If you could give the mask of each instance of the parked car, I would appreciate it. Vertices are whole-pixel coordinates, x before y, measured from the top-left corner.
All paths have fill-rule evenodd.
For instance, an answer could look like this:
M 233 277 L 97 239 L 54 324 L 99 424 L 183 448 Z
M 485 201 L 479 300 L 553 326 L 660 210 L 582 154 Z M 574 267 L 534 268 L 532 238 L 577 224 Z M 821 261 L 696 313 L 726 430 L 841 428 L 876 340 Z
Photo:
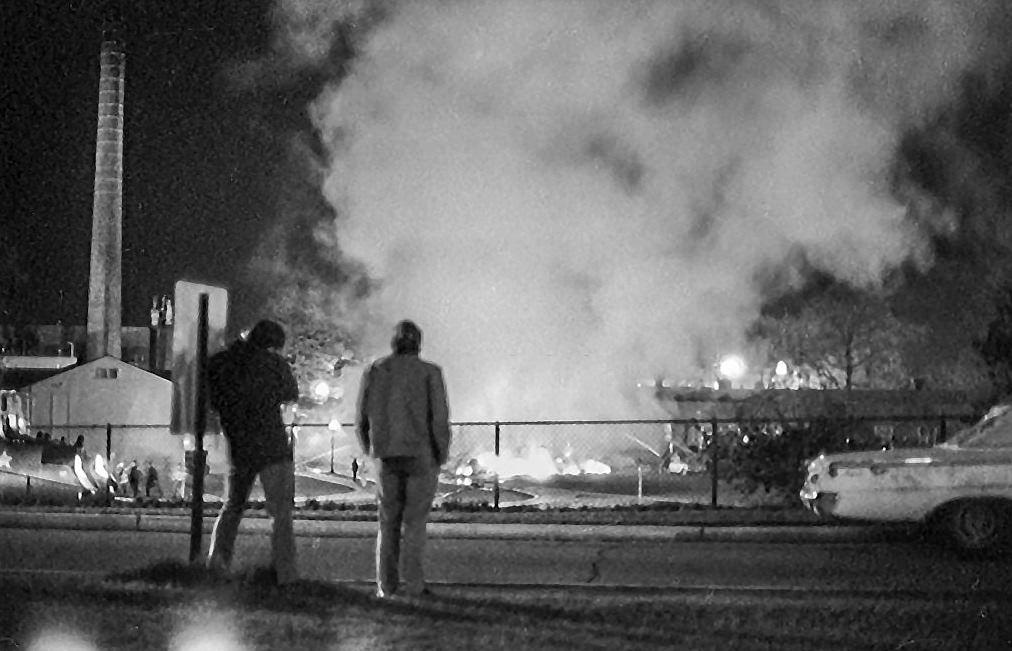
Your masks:
M 932 447 L 884 450 L 821 455 L 807 463 L 807 474 L 800 496 L 806 506 L 821 517 L 868 521 L 923 523 L 942 533 L 958 548 L 967 552 L 992 551 L 1008 543 L 1012 533 L 1012 404 L 994 406 L 979 422 Z

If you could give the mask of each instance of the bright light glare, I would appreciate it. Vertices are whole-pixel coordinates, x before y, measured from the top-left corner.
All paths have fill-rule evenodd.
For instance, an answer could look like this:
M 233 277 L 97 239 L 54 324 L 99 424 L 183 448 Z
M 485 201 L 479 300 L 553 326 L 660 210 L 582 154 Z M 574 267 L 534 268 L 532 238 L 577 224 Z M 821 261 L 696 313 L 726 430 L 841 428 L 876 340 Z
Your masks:
M 174 636 L 169 647 L 170 651 L 246 651 L 247 647 L 242 642 L 236 628 L 232 622 L 223 623 L 217 622 L 197 622 L 189 625 Z
M 330 386 L 325 380 L 319 380 L 312 385 L 312 392 L 314 397 L 321 400 L 326 399 L 330 394 Z
M 485 452 L 478 455 L 477 460 L 480 466 L 498 475 L 500 479 L 506 479 L 514 477 L 526 476 L 536 480 L 542 480 L 556 475 L 558 471 L 554 461 L 548 450 L 542 447 L 527 450 L 523 455 L 517 455 L 506 452 L 497 457 L 491 452 Z
M 730 355 L 721 360 L 719 366 L 719 372 L 722 377 L 733 380 L 740 379 L 745 373 L 747 367 L 743 359 L 736 355 Z
M 612 471 L 607 464 L 591 459 L 579 463 L 562 457 L 553 458 L 548 450 L 540 445 L 513 453 L 505 452 L 499 457 L 490 452 L 483 452 L 476 457 L 479 467 L 489 470 L 501 479 L 525 476 L 537 480 L 544 480 L 557 475 L 608 474 Z M 467 465 L 458 470 L 458 474 L 468 475 L 472 469 Z
M 781 376 L 786 376 L 788 373 L 788 367 L 785 361 L 781 360 L 777 363 L 775 370 L 776 375 Z
M 601 462 L 591 459 L 585 462 L 582 469 L 585 474 L 610 474 L 611 470 L 610 466 Z

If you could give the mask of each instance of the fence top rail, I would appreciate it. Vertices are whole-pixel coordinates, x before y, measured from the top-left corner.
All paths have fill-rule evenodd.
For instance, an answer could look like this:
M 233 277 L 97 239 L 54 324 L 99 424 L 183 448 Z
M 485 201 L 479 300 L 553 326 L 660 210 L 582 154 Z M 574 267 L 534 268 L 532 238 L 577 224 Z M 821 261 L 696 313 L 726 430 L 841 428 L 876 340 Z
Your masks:
M 711 423 L 716 422 L 721 424 L 736 423 L 833 422 L 880 422 L 884 421 L 897 422 L 907 421 L 912 422 L 976 419 L 980 416 L 969 416 L 965 414 L 943 414 L 907 415 L 825 416 L 821 415 L 746 417 L 676 418 L 644 419 L 579 420 L 462 421 L 450 423 L 454 426 L 524 426 L 547 425 L 611 425 L 634 424 L 682 424 Z
M 883 415 L 837 416 L 810 415 L 796 416 L 684 418 L 594 420 L 533 420 L 489 421 L 454 421 L 449 424 L 455 427 L 466 426 L 470 427 L 584 425 L 696 424 L 754 424 L 824 422 L 828 423 L 849 422 L 936 422 L 942 420 L 975 420 L 979 417 L 962 414 L 931 414 L 929 415 Z M 103 424 L 47 424 L 33 425 L 33 429 L 40 430 L 55 429 L 103 429 L 107 428 L 120 429 L 168 429 L 170 424 L 142 424 L 107 423 Z M 295 422 L 287 426 L 332 428 L 331 423 Z M 340 423 L 341 428 L 355 428 L 355 423 Z
M 167 424 L 135 424 L 113 423 L 91 424 L 68 424 L 62 423 L 58 424 L 42 423 L 30 425 L 33 431 L 41 431 L 71 429 L 100 429 L 104 430 L 108 428 L 117 429 L 167 429 L 171 426 Z

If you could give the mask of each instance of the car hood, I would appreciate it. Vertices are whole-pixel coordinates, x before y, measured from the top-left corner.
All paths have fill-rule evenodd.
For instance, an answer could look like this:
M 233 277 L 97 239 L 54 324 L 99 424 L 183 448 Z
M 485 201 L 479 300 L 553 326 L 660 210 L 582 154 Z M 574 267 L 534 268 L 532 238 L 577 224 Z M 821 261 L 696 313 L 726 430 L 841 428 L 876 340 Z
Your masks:
M 977 460 L 984 462 L 993 462 L 998 458 L 1006 459 L 1012 456 L 1012 448 L 962 448 L 954 446 L 939 445 L 926 448 L 905 448 L 852 452 L 820 455 L 819 459 L 824 463 L 848 466 L 892 465 L 897 464 L 944 464 L 948 462 L 972 463 Z

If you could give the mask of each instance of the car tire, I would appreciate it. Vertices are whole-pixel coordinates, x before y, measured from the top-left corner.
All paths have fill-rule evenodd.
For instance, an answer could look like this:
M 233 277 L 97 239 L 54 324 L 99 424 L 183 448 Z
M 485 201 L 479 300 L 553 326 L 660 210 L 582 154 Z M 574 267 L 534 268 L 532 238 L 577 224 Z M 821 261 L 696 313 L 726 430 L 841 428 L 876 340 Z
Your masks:
M 1008 507 L 996 501 L 986 500 L 964 500 L 951 505 L 946 511 L 942 524 L 949 540 L 959 551 L 970 554 L 994 552 L 1006 539 L 1009 519 L 1008 514 Z

